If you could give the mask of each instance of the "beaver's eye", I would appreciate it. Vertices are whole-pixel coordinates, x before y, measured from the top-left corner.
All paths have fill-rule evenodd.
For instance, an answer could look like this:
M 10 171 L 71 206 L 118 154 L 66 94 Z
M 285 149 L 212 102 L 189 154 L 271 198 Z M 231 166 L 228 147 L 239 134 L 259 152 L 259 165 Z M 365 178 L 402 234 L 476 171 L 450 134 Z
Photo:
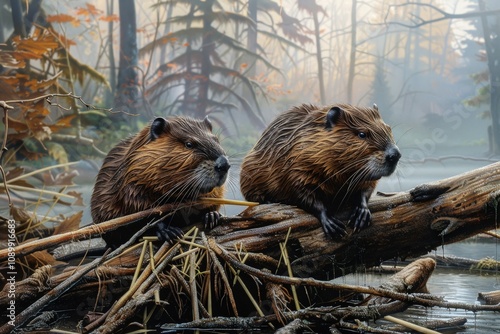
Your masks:
M 364 139 L 367 137 L 366 133 L 364 132 L 359 132 L 358 135 L 359 138 Z
M 191 141 L 186 141 L 185 143 L 185 147 L 189 149 L 191 149 L 195 146 L 194 145 Z

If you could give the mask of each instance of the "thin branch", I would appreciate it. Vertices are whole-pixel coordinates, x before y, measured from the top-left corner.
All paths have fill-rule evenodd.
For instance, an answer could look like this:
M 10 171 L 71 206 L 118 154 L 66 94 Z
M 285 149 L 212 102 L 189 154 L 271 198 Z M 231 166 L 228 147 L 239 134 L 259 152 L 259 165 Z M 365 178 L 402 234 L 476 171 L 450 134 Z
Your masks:
M 416 2 L 409 2 L 401 4 L 393 4 L 389 5 L 384 21 L 387 24 L 397 25 L 409 28 L 417 28 L 429 24 L 449 19 L 464 19 L 478 17 L 484 15 L 496 15 L 500 13 L 500 9 L 484 11 L 463 13 L 458 14 L 450 13 L 446 12 L 439 8 L 434 5 Z M 412 5 L 428 7 L 443 15 L 435 19 L 425 20 L 412 14 L 411 15 L 420 22 L 412 24 L 407 24 L 399 22 L 392 22 L 387 20 L 392 8 L 410 6 Z
M 8 150 L 6 146 L 7 141 L 8 137 L 7 135 L 8 131 L 8 110 L 11 110 L 15 108 L 11 106 L 4 101 L 0 101 L 0 107 L 4 109 L 4 118 L 5 128 L 0 155 L 0 172 L 2 175 L 4 186 L 7 196 L 9 205 L 9 209 L 12 208 L 12 200 L 10 194 L 10 193 L 7 187 L 7 183 L 6 174 L 3 168 L 2 163 L 5 152 Z

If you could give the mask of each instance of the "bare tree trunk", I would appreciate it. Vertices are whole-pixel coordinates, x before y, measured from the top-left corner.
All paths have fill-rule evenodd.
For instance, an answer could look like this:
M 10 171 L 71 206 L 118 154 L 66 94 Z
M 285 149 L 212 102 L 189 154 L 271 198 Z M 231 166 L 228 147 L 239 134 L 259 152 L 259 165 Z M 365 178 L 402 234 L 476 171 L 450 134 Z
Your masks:
M 108 46 L 109 68 L 109 75 L 110 89 L 106 93 L 106 100 L 108 104 L 111 104 L 116 91 L 116 68 L 114 52 L 113 41 L 113 29 L 114 23 L 111 19 L 108 24 Z M 107 8 L 107 15 L 109 16 L 113 14 L 114 10 L 114 0 L 108 0 L 106 8 Z
M 247 31 L 247 49 L 251 52 L 257 54 L 257 13 L 258 9 L 257 2 L 259 0 L 248 0 L 248 10 L 247 12 L 248 18 L 252 20 L 255 24 L 248 24 Z M 256 62 L 251 63 L 253 64 L 249 64 L 248 77 L 254 77 L 256 72 Z
M 137 113 L 137 102 L 139 98 L 137 65 L 138 67 L 138 56 L 136 18 L 135 5 L 134 0 L 119 0 L 120 31 L 120 47 L 119 66 L 117 88 L 117 92 L 115 98 L 115 104 L 117 108 L 135 113 Z M 123 113 L 116 114 L 123 119 Z
M 500 63 L 498 59 L 498 54 L 500 51 L 500 37 L 498 33 L 500 29 L 500 15 L 490 16 L 492 23 L 490 27 L 487 15 L 483 14 L 481 18 L 488 62 L 488 66 L 490 82 L 490 109 L 492 120 L 492 137 L 493 147 L 491 147 L 491 152 L 496 155 L 500 154 L 500 74 Z M 479 7 L 482 13 L 485 11 L 485 4 L 483 0 L 479 0 Z
M 313 13 L 314 26 L 315 30 L 316 54 L 317 65 L 318 71 L 318 75 L 320 95 L 320 100 L 322 105 L 326 104 L 325 90 L 324 83 L 324 77 L 323 62 L 321 46 L 320 30 L 320 26 L 318 18 L 318 10 L 314 10 Z
M 196 92 L 194 92 L 195 88 L 195 83 L 193 79 L 193 67 L 195 67 L 193 63 L 192 54 L 192 45 L 191 47 L 192 40 L 188 39 L 188 45 L 186 49 L 186 75 L 184 79 L 184 97 L 182 103 L 181 110 L 188 114 L 196 114 L 196 109 L 195 104 L 197 100 Z M 186 28 L 189 29 L 191 26 L 191 20 L 194 15 L 196 9 L 196 5 L 192 4 L 189 11 L 188 15 L 190 18 L 187 22 Z
M 199 87 L 196 116 L 198 118 L 203 118 L 206 116 L 209 98 L 209 88 L 211 69 L 211 62 L 210 58 L 215 48 L 213 37 L 213 29 L 212 25 L 213 17 L 213 6 L 214 0 L 208 0 L 203 3 L 203 24 L 204 32 L 202 40 L 201 55 L 202 53 L 201 68 L 201 77 L 199 81 Z
M 353 85 L 355 73 L 356 51 L 357 27 L 357 0 L 352 0 L 351 17 L 351 45 L 349 66 L 349 70 L 347 86 L 347 101 L 352 104 L 353 94 Z
M 25 27 L 23 20 L 23 12 L 21 2 L 21 0 L 10 0 L 12 13 L 12 17 L 14 28 L 14 34 L 23 38 L 27 37 L 26 36 L 26 32 Z

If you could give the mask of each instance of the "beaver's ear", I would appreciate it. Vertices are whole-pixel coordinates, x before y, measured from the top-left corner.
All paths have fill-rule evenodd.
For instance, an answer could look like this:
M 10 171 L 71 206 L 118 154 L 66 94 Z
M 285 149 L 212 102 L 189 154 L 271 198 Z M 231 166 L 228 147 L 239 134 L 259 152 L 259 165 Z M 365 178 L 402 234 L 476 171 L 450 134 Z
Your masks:
M 168 121 L 164 118 L 158 117 L 152 123 L 150 129 L 150 140 L 154 140 L 160 137 L 161 134 L 167 132 L 170 125 Z
M 325 128 L 328 130 L 332 129 L 333 127 L 338 121 L 343 111 L 339 107 L 335 106 L 334 105 L 328 112 L 326 116 L 326 121 Z
M 203 121 L 205 125 L 206 125 L 210 132 L 211 130 L 212 132 L 212 124 L 208 116 L 206 116 Z

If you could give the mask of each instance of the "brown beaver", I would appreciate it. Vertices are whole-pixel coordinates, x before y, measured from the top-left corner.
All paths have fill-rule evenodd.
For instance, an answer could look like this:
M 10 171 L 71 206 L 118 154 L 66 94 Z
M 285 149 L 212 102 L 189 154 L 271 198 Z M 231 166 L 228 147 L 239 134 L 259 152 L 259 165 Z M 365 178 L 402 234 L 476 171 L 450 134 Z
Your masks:
M 207 117 L 202 121 L 186 117 L 177 117 L 169 119 L 156 118 L 152 123 L 137 134 L 121 142 L 108 153 L 98 174 L 91 200 L 91 212 L 94 224 L 158 206 L 167 203 L 183 203 L 203 197 L 223 198 L 224 186 L 230 164 L 216 136 L 212 134 L 212 126 Z M 178 210 L 172 218 L 157 224 L 156 233 L 161 240 L 172 241 L 183 235 L 180 227 L 184 220 L 190 220 L 196 215 L 205 216 L 205 224 L 213 225 L 218 218 L 218 205 L 200 205 L 186 210 Z M 115 248 L 125 242 L 140 229 L 144 222 L 138 222 L 107 233 L 103 236 L 109 247 Z
M 349 221 L 354 223 L 354 230 L 358 231 L 371 223 L 371 214 L 366 204 L 379 179 L 393 173 L 401 156 L 400 152 L 394 141 L 390 127 L 383 122 L 376 106 L 372 108 L 365 108 L 344 104 L 339 104 L 320 108 L 316 106 L 303 104 L 280 114 L 266 129 L 256 144 L 243 161 L 240 178 L 241 190 L 246 200 L 261 202 L 279 202 L 297 206 L 315 215 L 320 221 L 326 234 L 331 237 L 335 234 L 346 235 L 346 227 L 335 215 L 344 205 L 354 208 Z

